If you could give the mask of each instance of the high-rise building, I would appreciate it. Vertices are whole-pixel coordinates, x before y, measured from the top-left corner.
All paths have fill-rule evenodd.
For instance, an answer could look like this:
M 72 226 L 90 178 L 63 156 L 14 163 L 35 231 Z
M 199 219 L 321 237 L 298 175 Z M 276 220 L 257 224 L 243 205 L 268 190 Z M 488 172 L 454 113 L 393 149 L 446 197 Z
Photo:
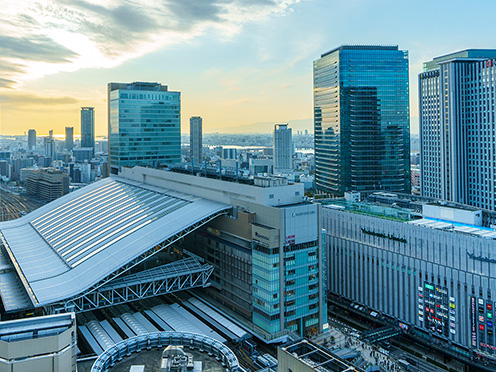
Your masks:
M 108 83 L 108 90 L 109 156 L 110 172 L 116 175 L 122 166 L 131 167 L 138 165 L 157 167 L 162 164 L 179 163 L 181 159 L 180 116 L 180 92 L 169 91 L 166 85 L 150 82 L 136 82 L 132 83 Z
M 53 130 L 49 130 L 49 136 L 47 136 L 51 139 L 53 139 Z
M 408 52 L 399 50 L 397 46 L 386 46 L 344 45 L 323 54 L 320 59 L 314 61 L 314 113 L 315 135 L 316 190 L 340 196 L 346 191 L 382 190 L 410 193 L 410 179 L 409 152 L 410 146 L 408 64 Z
M 293 155 L 292 134 L 292 129 L 288 128 L 288 124 L 276 124 L 274 129 L 273 136 L 273 162 L 274 160 L 273 170 L 274 174 L 289 174 L 293 172 L 292 155 Z
M 81 107 L 81 147 L 89 147 L 94 148 L 95 142 L 95 132 L 94 125 L 95 119 L 94 107 Z
M 52 160 L 55 159 L 56 151 L 56 145 L 54 140 L 53 137 L 49 136 L 50 137 L 44 137 L 44 148 L 45 156 L 50 157 Z
M 29 129 L 28 134 L 28 150 L 30 151 L 35 150 L 36 146 L 36 130 L 32 129 Z
M 198 164 L 202 161 L 202 118 L 198 116 L 190 118 L 190 146 L 191 158 L 194 162 Z
M 496 50 L 487 50 L 470 49 L 435 58 L 424 64 L 424 71 L 419 76 L 419 107 L 421 150 L 421 192 L 423 196 L 433 197 L 492 210 L 496 210 L 496 189 L 493 185 L 496 181 L 496 159 L 494 155 L 494 145 L 496 141 L 494 109 L 494 98 L 496 94 L 496 84 L 493 77 L 496 72 Z
M 66 134 L 65 142 L 65 146 L 70 152 L 73 148 L 73 142 L 74 144 L 73 138 L 73 134 L 74 128 L 72 127 L 66 127 L 65 130 L 65 136 Z

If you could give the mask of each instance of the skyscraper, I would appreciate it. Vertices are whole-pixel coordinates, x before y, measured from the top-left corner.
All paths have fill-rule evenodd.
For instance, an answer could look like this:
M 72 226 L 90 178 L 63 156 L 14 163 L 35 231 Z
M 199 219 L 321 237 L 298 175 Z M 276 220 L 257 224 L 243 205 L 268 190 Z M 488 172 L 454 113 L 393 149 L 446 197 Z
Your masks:
M 36 130 L 32 129 L 29 129 L 28 134 L 28 150 L 30 151 L 35 150 L 36 146 Z
M 44 137 L 44 146 L 45 156 L 51 158 L 51 160 L 50 162 L 54 160 L 55 159 L 56 151 L 56 145 L 53 137 L 48 136 L 50 137 Z
M 66 127 L 65 130 L 65 136 L 66 134 L 65 142 L 65 146 L 70 152 L 73 148 L 73 127 Z
M 202 161 L 202 118 L 198 116 L 190 118 L 190 146 L 191 158 L 194 162 L 198 164 Z
M 421 144 L 421 192 L 423 196 L 433 197 L 492 210 L 496 210 L 496 162 L 494 145 L 496 141 L 494 109 L 496 92 L 494 77 L 496 73 L 496 50 L 487 50 L 470 49 L 435 58 L 424 64 L 424 72 L 419 75 L 419 109 Z
M 95 143 L 95 139 L 94 118 L 95 117 L 94 112 L 94 107 L 81 107 L 81 147 L 94 148 Z
M 292 136 L 292 129 L 288 128 L 288 124 L 276 124 L 274 128 L 273 137 L 273 149 L 274 171 L 273 169 L 274 174 L 289 174 L 293 172 L 292 155 L 293 155 Z
M 409 145 L 410 141 L 409 118 L 408 52 L 399 50 L 397 46 L 386 46 L 344 45 L 321 55 L 320 59 L 314 61 L 314 111 L 316 176 L 316 190 L 340 196 L 346 191 L 382 190 L 410 193 Z
M 162 164 L 175 163 L 181 160 L 180 145 L 180 92 L 169 92 L 167 86 L 154 82 L 135 82 L 131 83 L 108 83 L 109 143 L 110 172 L 116 175 L 122 166 L 131 167 L 136 165 L 151 166 L 156 167 Z

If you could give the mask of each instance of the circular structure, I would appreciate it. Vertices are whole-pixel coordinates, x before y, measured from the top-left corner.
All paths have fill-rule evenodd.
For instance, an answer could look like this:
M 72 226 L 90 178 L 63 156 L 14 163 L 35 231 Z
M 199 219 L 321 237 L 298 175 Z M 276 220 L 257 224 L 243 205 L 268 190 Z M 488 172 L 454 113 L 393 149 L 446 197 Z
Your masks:
M 220 362 L 225 366 L 229 372 L 239 372 L 239 363 L 235 354 L 226 346 L 220 342 L 210 337 L 196 333 L 186 332 L 175 332 L 165 331 L 163 332 L 155 332 L 143 334 L 124 340 L 114 345 L 106 350 L 97 358 L 92 367 L 91 372 L 106 372 L 117 362 L 134 352 L 138 353 L 144 349 L 148 350 L 155 347 L 163 347 L 171 345 L 188 347 L 191 349 L 197 349 L 202 352 L 207 352 L 210 356 L 214 356 Z

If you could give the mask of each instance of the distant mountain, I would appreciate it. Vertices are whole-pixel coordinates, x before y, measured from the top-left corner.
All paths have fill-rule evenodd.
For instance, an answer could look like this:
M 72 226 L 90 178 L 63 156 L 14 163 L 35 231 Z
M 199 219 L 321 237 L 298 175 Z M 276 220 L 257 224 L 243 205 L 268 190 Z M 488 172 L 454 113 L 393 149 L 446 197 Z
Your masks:
M 224 127 L 221 129 L 215 130 L 215 132 L 222 133 L 231 133 L 235 134 L 250 133 L 270 133 L 274 130 L 274 126 L 276 122 L 259 122 L 251 124 L 236 126 Z M 310 119 L 306 119 L 283 121 L 278 121 L 277 123 L 288 123 L 293 130 L 293 134 L 296 134 L 297 131 L 303 131 L 307 130 L 311 133 L 313 133 L 313 120 L 311 117 Z

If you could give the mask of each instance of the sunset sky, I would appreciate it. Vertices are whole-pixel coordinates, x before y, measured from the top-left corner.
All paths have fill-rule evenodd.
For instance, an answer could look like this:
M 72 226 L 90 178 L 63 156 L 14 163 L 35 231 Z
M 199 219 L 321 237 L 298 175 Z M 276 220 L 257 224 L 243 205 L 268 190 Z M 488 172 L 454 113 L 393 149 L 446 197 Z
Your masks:
M 495 0 L 466 1 L 382 0 L 143 0 L 130 1 L 110 0 L 60 0 L 56 1 L 0 0 L 0 134 L 21 134 L 32 127 L 42 136 L 50 129 L 63 134 L 65 126 L 74 126 L 76 135 L 80 132 L 80 106 L 94 106 L 96 111 L 96 131 L 98 135 L 107 135 L 106 86 L 109 82 L 157 81 L 182 94 L 182 132 L 189 132 L 189 116 L 202 115 L 205 132 L 250 131 L 250 124 L 295 121 L 311 126 L 313 113 L 312 80 L 312 62 L 322 53 L 342 44 L 392 44 L 410 52 L 410 95 L 413 132 L 417 132 L 417 76 L 422 68 L 422 63 L 440 55 L 467 48 L 496 48 L 492 29 L 496 7 Z

